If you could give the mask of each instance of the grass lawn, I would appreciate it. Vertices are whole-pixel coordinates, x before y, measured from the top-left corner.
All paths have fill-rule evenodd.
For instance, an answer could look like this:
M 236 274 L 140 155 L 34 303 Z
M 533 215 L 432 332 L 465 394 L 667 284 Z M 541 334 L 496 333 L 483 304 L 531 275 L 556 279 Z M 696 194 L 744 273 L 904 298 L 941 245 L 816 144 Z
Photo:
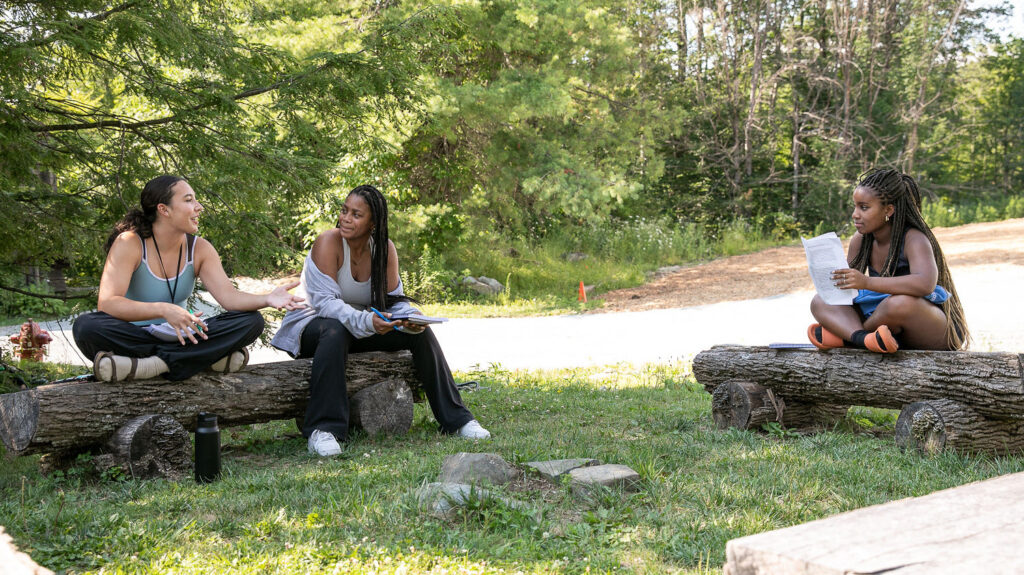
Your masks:
M 495 438 L 478 444 L 438 434 L 427 407 L 418 404 L 413 429 L 407 436 L 382 439 L 354 438 L 341 458 L 322 460 L 306 456 L 305 443 L 289 421 L 222 431 L 224 478 L 215 484 L 199 485 L 190 480 L 133 482 L 115 474 L 97 477 L 85 462 L 63 473 L 41 476 L 36 456 L 10 460 L 0 470 L 0 525 L 39 563 L 57 571 L 109 573 L 454 573 L 719 572 L 729 539 L 1024 469 L 1024 458 L 901 453 L 892 443 L 892 412 L 855 409 L 841 428 L 809 436 L 777 429 L 768 434 L 715 430 L 710 417 L 710 400 L 681 365 L 564 370 L 549 372 L 510 372 L 495 368 L 458 376 L 479 380 L 484 388 L 464 394 L 465 401 Z M 461 451 L 495 452 L 516 465 L 533 460 L 584 457 L 628 465 L 642 475 L 639 493 L 601 492 L 586 502 L 573 497 L 566 485 L 546 487 L 543 481 L 528 481 L 504 493 L 531 505 L 527 513 L 486 502 L 471 506 L 449 521 L 437 520 L 419 511 L 411 494 L 419 484 L 436 480 L 443 457 Z

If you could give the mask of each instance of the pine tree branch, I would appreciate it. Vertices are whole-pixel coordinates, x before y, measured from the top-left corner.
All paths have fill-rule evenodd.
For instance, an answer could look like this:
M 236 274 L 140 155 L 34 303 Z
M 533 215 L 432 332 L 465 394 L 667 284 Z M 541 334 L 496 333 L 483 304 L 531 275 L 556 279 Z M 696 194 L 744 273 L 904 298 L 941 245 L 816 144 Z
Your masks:
M 81 31 L 86 22 L 100 22 L 105 20 L 114 14 L 126 11 L 136 6 L 139 2 L 128 2 L 114 7 L 102 13 L 87 18 L 79 19 L 77 24 L 72 25 L 71 28 L 76 31 Z M 58 31 L 40 39 L 26 43 L 27 46 L 36 47 L 42 46 L 51 43 L 61 36 L 62 32 Z
M 178 121 L 180 114 L 200 111 L 212 107 L 218 104 L 221 100 L 214 100 L 207 103 L 195 105 L 180 112 L 163 117 L 146 120 L 115 119 L 92 122 L 28 126 L 29 131 L 35 133 L 49 133 L 65 131 L 75 131 L 107 128 L 132 129 L 142 128 L 163 125 Z M 235 102 L 244 100 L 267 93 L 272 92 L 310 77 L 330 67 L 332 62 L 328 61 L 308 70 L 282 79 L 269 85 L 242 91 L 229 98 Z M 419 16 L 431 10 L 424 7 L 398 24 L 397 28 L 402 28 Z M 111 13 L 129 8 L 136 3 L 132 2 L 124 4 L 101 15 L 104 19 Z M 367 51 L 367 47 L 348 55 L 357 56 Z

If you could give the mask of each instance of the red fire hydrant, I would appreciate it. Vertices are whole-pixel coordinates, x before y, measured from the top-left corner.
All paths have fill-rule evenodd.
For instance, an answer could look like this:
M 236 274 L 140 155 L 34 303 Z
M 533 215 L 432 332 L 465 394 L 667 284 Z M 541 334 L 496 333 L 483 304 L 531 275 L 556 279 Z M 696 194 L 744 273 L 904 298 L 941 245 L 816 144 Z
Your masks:
M 51 335 L 30 318 L 30 319 L 21 325 L 20 335 L 12 335 L 10 338 L 12 342 L 16 344 L 14 352 L 21 360 L 27 359 L 37 361 L 42 361 L 46 351 L 45 346 L 52 341 Z

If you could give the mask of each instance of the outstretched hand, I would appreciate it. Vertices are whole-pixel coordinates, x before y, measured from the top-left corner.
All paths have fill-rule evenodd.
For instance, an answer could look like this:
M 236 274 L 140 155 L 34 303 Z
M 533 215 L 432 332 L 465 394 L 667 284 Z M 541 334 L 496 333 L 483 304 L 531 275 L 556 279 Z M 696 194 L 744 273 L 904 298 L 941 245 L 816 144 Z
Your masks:
M 296 281 L 284 286 L 279 286 L 266 296 L 266 301 L 267 307 L 272 307 L 278 309 L 283 309 L 289 311 L 306 307 L 304 303 L 304 298 L 289 293 L 289 290 L 293 289 L 299 285 L 300 281 Z
M 196 338 L 196 333 L 202 339 L 207 339 L 206 330 L 208 329 L 206 323 L 202 321 L 199 317 L 204 312 L 200 311 L 192 312 L 173 304 L 167 304 L 166 311 L 164 317 L 167 322 L 174 330 L 181 345 L 186 345 L 186 339 L 194 344 L 199 342 Z

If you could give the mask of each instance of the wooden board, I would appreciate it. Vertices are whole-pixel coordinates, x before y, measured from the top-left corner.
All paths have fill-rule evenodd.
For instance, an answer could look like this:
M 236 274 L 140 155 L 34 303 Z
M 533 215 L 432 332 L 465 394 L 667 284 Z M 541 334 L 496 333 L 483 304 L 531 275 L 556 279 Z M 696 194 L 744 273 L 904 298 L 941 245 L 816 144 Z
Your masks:
M 725 575 L 844 575 L 884 573 L 888 575 L 921 575 L 1016 574 L 1024 572 L 1024 473 L 1017 473 L 917 497 L 874 506 L 795 526 L 732 540 L 727 543 Z

